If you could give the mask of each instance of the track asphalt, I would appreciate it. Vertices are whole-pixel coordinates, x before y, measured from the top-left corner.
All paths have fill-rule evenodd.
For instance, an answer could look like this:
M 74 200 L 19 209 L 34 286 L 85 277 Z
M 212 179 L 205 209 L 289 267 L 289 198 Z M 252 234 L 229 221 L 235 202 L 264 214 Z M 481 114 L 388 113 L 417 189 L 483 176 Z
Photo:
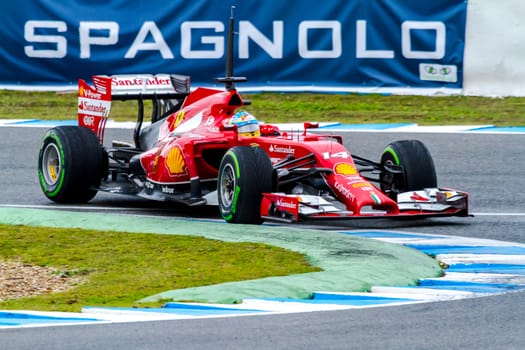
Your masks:
M 242 241 L 261 242 L 305 253 L 314 264 L 323 268 L 322 272 L 223 284 L 214 286 L 168 291 L 142 300 L 174 299 L 160 309 L 101 308 L 94 306 L 85 306 L 81 313 L 70 313 L 0 310 L 0 328 L 174 319 L 331 310 L 381 306 L 475 297 L 525 289 L 525 245 L 507 242 L 391 231 L 318 231 L 269 225 L 255 226 L 229 225 L 210 221 L 107 214 L 63 212 L 59 211 L 0 207 L 0 223 L 39 226 L 64 227 L 151 233 L 196 235 L 228 241 Z M 423 127 L 413 124 L 342 125 L 338 123 L 324 123 L 319 126 L 324 130 L 342 131 L 464 132 L 485 133 L 525 133 L 525 127 L 496 127 L 488 125 Z M 55 125 L 76 125 L 76 121 L 48 122 L 37 120 L 0 120 L 0 126 L 51 127 Z M 108 123 L 108 128 L 132 128 L 134 123 Z M 449 265 L 443 277 L 439 277 L 442 271 L 437 262 L 428 254 Z M 302 124 L 280 126 L 281 130 L 297 130 L 302 128 Z M 175 300 L 195 300 L 195 303 L 180 303 Z M 217 229 L 210 233 L 210 225 L 216 225 Z

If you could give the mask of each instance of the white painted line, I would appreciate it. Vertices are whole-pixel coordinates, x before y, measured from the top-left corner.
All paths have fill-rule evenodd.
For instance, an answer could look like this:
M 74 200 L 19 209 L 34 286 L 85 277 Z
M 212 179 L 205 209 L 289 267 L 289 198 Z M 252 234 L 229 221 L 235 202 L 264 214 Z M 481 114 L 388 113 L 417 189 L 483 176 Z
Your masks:
M 525 284 L 525 275 L 520 275 L 488 273 L 473 273 L 451 272 L 446 272 L 444 276 L 440 278 L 443 280 L 457 281 L 472 282 L 482 283 L 501 284 Z
M 411 125 L 398 127 L 394 129 L 389 129 L 391 130 L 407 132 L 432 132 L 430 133 L 439 132 L 471 132 L 472 129 L 476 129 L 483 128 L 493 127 L 493 125 L 462 125 L 428 126 L 421 126 L 417 125 Z
M 442 261 L 449 265 L 454 264 L 500 264 L 521 265 L 525 265 L 525 255 L 511 255 L 489 254 L 438 254 L 437 259 Z
M 112 210 L 116 211 L 123 210 L 128 210 L 145 211 L 154 210 L 156 211 L 166 209 L 164 208 L 157 208 L 137 207 L 115 206 L 101 206 L 94 204 L 87 204 L 82 206 L 74 205 L 58 205 L 52 204 L 46 205 L 24 204 L 20 204 L 0 203 L 0 207 L 13 208 L 17 208 L 50 209 L 63 209 L 84 210 L 88 211 L 93 210 Z M 525 213 L 515 212 L 500 212 L 502 213 L 494 212 L 475 212 L 477 213 L 470 213 L 475 216 L 525 216 Z M 411 239 L 403 239 L 409 241 Z
M 317 131 L 322 132 L 396 132 L 433 133 L 465 133 L 488 134 L 515 134 L 520 135 L 525 134 L 525 128 L 521 127 L 511 128 L 501 128 L 490 125 L 450 125 L 422 126 L 414 124 L 399 126 L 394 126 L 385 128 L 383 123 L 380 128 L 368 127 L 364 127 L 348 125 L 341 125 L 341 127 L 336 126 L 340 123 L 334 122 L 331 123 L 325 122 L 319 125 L 324 126 L 334 125 L 329 130 L 317 129 Z M 50 128 L 54 126 L 54 121 L 42 120 L 42 121 L 30 119 L 0 119 L 0 127 L 33 127 Z M 134 129 L 136 122 L 119 122 L 109 119 L 106 128 L 111 129 Z M 273 124 L 279 127 L 283 131 L 292 131 L 303 130 L 303 123 L 289 123 L 287 124 Z M 66 122 L 75 122 L 73 119 L 66 121 L 56 121 L 56 125 Z M 149 122 L 144 122 L 143 126 L 149 125 Z
M 339 310 L 351 309 L 357 307 L 352 305 L 325 304 L 317 303 L 310 303 L 291 301 L 266 300 L 262 299 L 252 299 L 248 298 L 243 300 L 242 304 L 248 309 L 255 309 L 275 313 L 288 313 L 309 312 L 316 311 Z
M 73 205 L 55 205 L 53 204 L 45 205 L 5 204 L 0 204 L 0 207 L 9 208 L 34 209 L 46 209 L 73 210 L 96 211 L 100 210 L 107 211 L 161 211 L 170 208 L 150 208 L 142 207 L 108 206 L 101 206 L 88 204 L 83 206 Z
M 419 287 L 415 288 L 400 287 L 380 286 L 373 286 L 371 289 L 371 293 L 375 293 L 390 294 L 394 297 L 394 295 L 400 294 L 407 295 L 420 295 L 424 298 L 428 298 L 428 300 L 449 300 L 466 298 L 473 297 L 477 294 L 470 292 L 466 291 L 431 289 L 433 288 L 423 288 Z
M 486 213 L 480 212 L 482 213 L 471 213 L 472 215 L 477 216 L 525 216 L 525 213 L 513 212 L 502 212 L 504 213 L 490 212 Z

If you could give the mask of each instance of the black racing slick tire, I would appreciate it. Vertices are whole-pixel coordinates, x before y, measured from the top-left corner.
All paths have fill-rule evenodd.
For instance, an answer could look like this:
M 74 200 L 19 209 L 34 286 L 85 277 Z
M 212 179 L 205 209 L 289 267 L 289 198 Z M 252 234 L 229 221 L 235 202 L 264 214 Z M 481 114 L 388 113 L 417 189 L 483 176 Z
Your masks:
M 380 186 L 382 191 L 394 199 L 397 195 L 397 193 L 428 188 L 432 188 L 437 187 L 437 178 L 434 163 L 431 154 L 425 145 L 418 140 L 403 140 L 390 143 L 383 152 L 380 161 L 382 169 L 380 177 Z M 398 171 L 390 172 L 385 169 L 394 169 Z
M 73 126 L 60 126 L 48 130 L 43 137 L 38 158 L 38 175 L 41 188 L 46 197 L 57 203 L 85 203 L 92 199 L 97 193 L 96 189 L 104 176 L 104 161 L 105 153 L 96 135 L 88 128 Z
M 224 220 L 230 223 L 249 224 L 261 224 L 263 221 L 260 215 L 260 208 L 262 197 L 262 193 L 272 191 L 273 168 L 269 156 L 263 150 L 258 147 L 236 146 L 227 151 L 222 160 L 220 165 L 217 188 L 217 192 L 220 214 Z

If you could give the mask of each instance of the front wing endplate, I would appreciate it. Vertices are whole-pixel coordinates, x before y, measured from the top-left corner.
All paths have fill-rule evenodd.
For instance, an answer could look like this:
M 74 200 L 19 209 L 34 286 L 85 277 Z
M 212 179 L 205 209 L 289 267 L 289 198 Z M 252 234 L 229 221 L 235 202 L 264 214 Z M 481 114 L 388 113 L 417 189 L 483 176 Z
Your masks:
M 400 213 L 392 213 L 362 207 L 358 214 L 342 206 L 340 202 L 330 201 L 320 196 L 306 195 L 296 195 L 280 193 L 264 193 L 261 205 L 261 217 L 265 219 L 284 222 L 294 222 L 308 220 L 323 219 L 328 220 L 366 218 L 416 218 L 454 216 L 470 216 L 468 209 L 468 193 L 444 188 L 430 188 L 416 191 L 410 191 L 398 194 L 397 201 Z

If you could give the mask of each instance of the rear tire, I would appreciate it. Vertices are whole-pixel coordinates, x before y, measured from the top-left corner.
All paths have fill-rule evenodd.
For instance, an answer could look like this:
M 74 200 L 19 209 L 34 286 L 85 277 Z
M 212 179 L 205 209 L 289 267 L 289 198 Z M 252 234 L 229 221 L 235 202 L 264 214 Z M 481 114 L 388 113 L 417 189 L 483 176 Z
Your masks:
M 380 163 L 383 169 L 385 166 L 394 165 L 401 166 L 402 170 L 402 174 L 395 174 L 382 170 L 380 177 L 380 182 L 381 190 L 393 198 L 397 197 L 397 193 L 428 188 L 432 188 L 437 187 L 437 178 L 434 163 L 431 154 L 423 143 L 417 140 L 404 140 L 392 142 L 388 145 L 383 152 Z
M 217 189 L 220 214 L 228 223 L 253 224 L 261 224 L 263 221 L 260 215 L 260 208 L 262 197 L 262 193 L 272 191 L 273 168 L 269 156 L 263 150 L 258 147 L 237 146 L 230 149 L 224 156 L 220 164 Z
M 60 126 L 51 129 L 44 135 L 38 158 L 38 175 L 41 188 L 47 198 L 58 203 L 84 203 L 92 199 L 97 193 L 96 189 L 104 176 L 105 153 L 95 134 L 87 128 L 74 126 Z

